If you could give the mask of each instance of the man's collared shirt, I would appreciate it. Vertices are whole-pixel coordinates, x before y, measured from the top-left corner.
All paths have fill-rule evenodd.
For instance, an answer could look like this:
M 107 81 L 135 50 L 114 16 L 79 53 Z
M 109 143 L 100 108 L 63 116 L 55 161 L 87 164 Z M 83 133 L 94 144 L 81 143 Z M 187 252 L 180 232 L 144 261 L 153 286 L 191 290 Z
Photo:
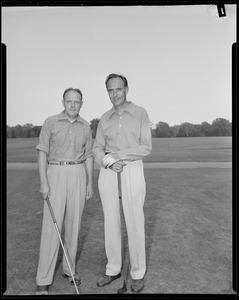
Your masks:
M 95 158 L 95 162 L 102 165 L 102 159 L 105 155 L 106 152 L 116 152 L 122 160 L 132 160 L 130 161 L 141 159 L 152 151 L 152 140 L 149 117 L 145 109 L 130 102 L 127 102 L 127 105 L 122 114 L 120 116 L 113 107 L 110 110 L 103 114 L 98 125 L 96 137 L 93 149 L 93 154 Z
M 88 123 L 82 118 L 78 114 L 77 118 L 72 124 L 65 114 L 64 110 L 60 114 L 49 117 L 46 119 L 42 127 L 39 138 L 39 142 L 35 149 L 43 151 L 48 154 L 48 162 L 67 161 L 83 161 L 88 158 L 92 156 L 92 136 L 91 129 Z

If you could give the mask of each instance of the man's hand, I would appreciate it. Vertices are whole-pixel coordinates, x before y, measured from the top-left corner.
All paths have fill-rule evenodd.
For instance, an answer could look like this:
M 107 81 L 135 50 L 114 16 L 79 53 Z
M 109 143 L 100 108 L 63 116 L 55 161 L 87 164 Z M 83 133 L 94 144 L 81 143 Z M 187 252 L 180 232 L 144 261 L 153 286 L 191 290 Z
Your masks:
M 50 196 L 50 191 L 49 184 L 47 183 L 42 183 L 40 189 L 40 191 L 43 195 L 44 200 L 45 199 Z
M 87 184 L 86 193 L 86 200 L 88 200 L 93 197 L 94 193 L 93 191 L 93 187 L 92 184 Z
M 122 172 L 124 166 L 126 166 L 126 164 L 120 158 L 117 153 L 109 153 L 104 157 L 102 161 L 104 166 L 104 168 L 109 168 L 115 172 Z
M 103 163 L 104 168 L 108 168 L 110 167 L 116 162 L 120 160 L 120 158 L 117 153 L 108 153 L 110 154 L 106 154 L 102 161 Z
M 110 169 L 118 173 L 118 172 L 122 172 L 123 171 L 123 167 L 126 166 L 126 165 L 127 164 L 122 161 L 119 161 L 115 162 L 111 167 L 110 165 Z

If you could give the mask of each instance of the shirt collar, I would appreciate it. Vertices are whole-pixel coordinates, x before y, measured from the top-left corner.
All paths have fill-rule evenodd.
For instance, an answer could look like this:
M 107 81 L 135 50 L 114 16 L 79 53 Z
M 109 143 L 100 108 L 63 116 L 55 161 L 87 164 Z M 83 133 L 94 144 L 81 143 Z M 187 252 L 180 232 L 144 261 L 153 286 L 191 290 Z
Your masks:
M 58 118 L 58 122 L 60 120 L 68 120 L 69 122 L 69 120 L 66 115 L 65 112 L 65 110 L 64 110 L 59 114 Z M 76 122 L 79 122 L 84 124 L 84 122 L 82 118 L 81 118 L 79 114 L 78 115 L 76 119 Z
M 131 101 L 127 101 L 127 105 L 124 110 L 123 112 L 125 112 L 125 111 L 129 113 L 134 117 L 135 117 L 135 106 Z M 109 119 L 111 118 L 114 113 L 118 114 L 114 107 L 114 105 L 109 112 Z

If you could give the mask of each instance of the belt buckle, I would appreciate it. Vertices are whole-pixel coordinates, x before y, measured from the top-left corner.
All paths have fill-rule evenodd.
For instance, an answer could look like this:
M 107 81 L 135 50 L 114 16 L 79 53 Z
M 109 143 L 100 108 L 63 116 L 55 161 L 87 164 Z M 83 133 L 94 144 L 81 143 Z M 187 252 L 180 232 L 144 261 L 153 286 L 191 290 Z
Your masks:
M 65 162 L 62 161 L 58 163 L 61 165 L 61 166 L 66 164 L 65 163 Z

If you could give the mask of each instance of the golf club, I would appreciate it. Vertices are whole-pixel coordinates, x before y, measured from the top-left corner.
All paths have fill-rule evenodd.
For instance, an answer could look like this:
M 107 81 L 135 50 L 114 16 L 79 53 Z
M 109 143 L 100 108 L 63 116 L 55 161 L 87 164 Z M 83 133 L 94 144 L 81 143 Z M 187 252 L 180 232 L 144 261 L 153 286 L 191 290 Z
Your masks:
M 67 254 L 62 241 L 59 229 L 55 218 L 51 204 L 49 200 L 49 197 L 47 196 L 46 200 L 52 217 L 53 221 L 54 224 L 60 241 L 65 257 L 70 271 L 75 288 L 78 295 L 80 294 L 77 287 L 72 270 L 71 269 Z
M 130 264 L 127 264 L 127 266 L 126 270 L 124 274 L 123 287 L 117 290 L 118 295 L 119 294 L 123 294 L 126 293 L 127 289 L 127 285 L 128 271 L 128 265 Z M 122 202 L 122 194 L 121 177 L 121 172 L 119 172 L 117 173 L 118 181 L 119 197 L 120 200 L 121 198 L 121 204 Z M 122 263 L 123 267 L 125 267 L 126 259 L 126 249 L 122 257 Z M 123 243 L 123 238 L 122 240 L 122 245 Z M 123 205 L 122 203 L 122 207 L 123 209 Z

